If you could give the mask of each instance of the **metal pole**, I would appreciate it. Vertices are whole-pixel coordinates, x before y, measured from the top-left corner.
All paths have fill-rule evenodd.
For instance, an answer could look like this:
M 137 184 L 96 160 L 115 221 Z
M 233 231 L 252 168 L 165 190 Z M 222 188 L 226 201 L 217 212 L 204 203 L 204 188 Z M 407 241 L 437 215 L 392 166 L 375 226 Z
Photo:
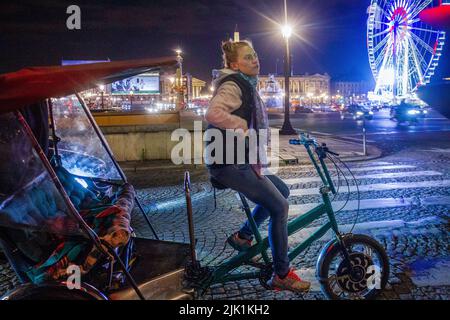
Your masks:
M 89 110 L 86 105 L 82 97 L 77 93 L 75 94 L 80 102 L 82 107 L 87 115 L 89 121 L 93 127 L 102 144 L 122 179 L 126 183 L 128 182 L 126 176 L 114 157 L 112 151 L 106 141 L 101 131 Z M 142 206 L 139 201 L 137 197 L 135 197 L 135 201 L 144 217 L 147 223 L 154 235 L 157 241 L 159 238 L 150 221 Z
M 366 139 L 366 130 L 365 123 L 366 125 L 365 116 L 363 119 L 363 152 L 364 156 L 367 156 L 367 152 Z
M 193 267 L 195 268 L 199 267 L 198 263 L 197 262 L 197 258 L 195 248 L 195 237 L 193 217 L 192 204 L 190 192 L 190 177 L 189 172 L 185 172 L 185 178 L 184 182 L 185 188 L 185 193 L 187 209 L 188 225 L 189 229 L 190 247 L 191 262 Z
M 289 77 L 290 71 L 290 57 L 289 40 L 287 36 L 285 38 L 285 63 L 284 67 L 285 87 L 285 107 L 284 122 L 280 132 L 281 135 L 293 135 L 297 133 L 293 128 L 290 122 L 290 75 Z
M 52 134 L 54 153 L 55 158 L 58 166 L 62 166 L 61 159 L 60 155 L 59 154 L 58 144 L 60 140 L 60 139 L 56 134 L 56 126 L 54 118 L 53 109 L 51 98 L 50 98 L 46 100 L 46 102 L 50 118 L 50 125 L 52 130 Z

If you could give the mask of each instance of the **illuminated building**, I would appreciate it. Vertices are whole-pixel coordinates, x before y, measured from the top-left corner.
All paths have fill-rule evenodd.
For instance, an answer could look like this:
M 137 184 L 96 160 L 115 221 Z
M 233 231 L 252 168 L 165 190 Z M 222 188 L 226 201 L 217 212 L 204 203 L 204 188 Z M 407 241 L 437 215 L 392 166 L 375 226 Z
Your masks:
M 175 110 L 177 96 L 176 87 L 176 73 L 163 71 L 154 73 L 145 73 L 107 85 L 99 84 L 97 88 L 82 92 L 82 95 L 90 109 L 95 110 L 114 110 L 118 111 L 137 110 L 144 109 L 151 112 L 171 111 Z M 183 77 L 183 81 L 182 85 L 185 89 L 185 100 L 188 102 L 201 96 L 201 92 L 206 85 L 206 82 L 194 77 L 187 72 Z M 88 64 L 91 63 L 110 62 L 110 60 L 95 61 L 75 60 L 63 60 L 61 64 L 66 65 Z
M 313 95 L 314 96 L 330 96 L 330 82 L 331 78 L 326 72 L 325 74 L 303 75 L 294 75 L 290 76 L 290 94 L 292 98 L 298 98 L 301 96 Z M 257 90 L 262 91 L 274 80 L 278 83 L 279 88 L 284 91 L 284 76 L 264 75 L 260 75 Z

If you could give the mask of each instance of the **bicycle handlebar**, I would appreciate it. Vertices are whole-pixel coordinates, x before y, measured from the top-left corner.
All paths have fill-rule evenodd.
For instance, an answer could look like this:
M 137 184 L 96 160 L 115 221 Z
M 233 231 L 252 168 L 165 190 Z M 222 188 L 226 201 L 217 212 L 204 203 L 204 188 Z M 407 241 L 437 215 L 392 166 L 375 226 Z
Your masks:
M 339 154 L 331 151 L 324 142 L 320 146 L 317 141 L 309 136 L 303 133 L 299 133 L 300 139 L 290 139 L 289 143 L 293 145 L 304 145 L 314 166 L 316 169 L 323 183 L 328 185 L 333 194 L 336 194 L 336 190 L 324 160 L 327 156 L 328 153 L 335 156 L 339 156 Z M 314 158 L 313 154 L 309 146 L 314 146 L 314 150 L 318 157 L 319 163 Z
M 316 139 L 312 138 L 304 133 L 299 133 L 300 139 L 290 139 L 289 142 L 292 145 L 304 145 L 305 147 L 314 146 L 316 153 L 320 156 L 325 156 L 327 152 L 328 153 L 337 156 L 339 156 L 339 154 L 332 151 L 327 147 L 325 143 L 323 143 L 320 146 L 316 140 Z

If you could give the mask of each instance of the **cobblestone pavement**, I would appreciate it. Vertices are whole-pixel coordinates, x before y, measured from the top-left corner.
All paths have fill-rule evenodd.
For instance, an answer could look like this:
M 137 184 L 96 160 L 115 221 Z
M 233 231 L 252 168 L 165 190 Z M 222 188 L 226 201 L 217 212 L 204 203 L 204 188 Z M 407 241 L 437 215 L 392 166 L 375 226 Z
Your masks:
M 450 152 L 406 151 L 401 155 L 394 155 L 370 161 L 349 164 L 358 181 L 362 206 L 354 232 L 368 234 L 378 240 L 385 248 L 390 258 L 391 272 L 388 287 L 379 299 L 450 299 L 449 219 L 450 215 Z M 237 253 L 223 243 L 227 236 L 238 229 L 245 217 L 235 193 L 229 190 L 217 191 L 217 208 L 214 204 L 212 188 L 208 182 L 206 170 L 202 167 L 191 168 L 192 193 L 198 256 L 204 264 L 217 264 Z M 138 195 L 149 215 L 161 239 L 172 241 L 189 242 L 183 187 L 183 168 L 174 169 L 128 172 L 129 180 L 139 186 Z M 328 239 L 327 235 L 322 239 L 316 242 L 291 263 L 299 270 L 302 277 L 312 281 L 312 289 L 307 295 L 299 295 L 287 292 L 275 292 L 264 289 L 258 280 L 233 282 L 210 287 L 203 299 L 275 299 L 324 299 L 314 275 L 316 260 L 321 249 Z M 290 219 L 296 217 L 308 204 L 320 203 L 318 192 L 306 192 L 319 188 L 320 183 L 315 180 L 312 167 L 305 165 L 280 167 L 279 176 L 288 182 L 291 190 L 290 203 Z M 355 205 L 358 197 L 356 192 L 347 193 L 345 183 L 341 178 L 340 194 L 333 201 L 344 203 L 349 200 L 348 207 L 337 214 L 338 222 L 344 229 L 352 226 L 356 217 Z M 0 264 L 0 295 L 17 284 L 17 279 L 7 264 Z M 133 218 L 133 225 L 139 236 L 152 237 L 142 217 L 137 212 Z M 325 223 L 323 218 L 309 226 L 309 231 Z M 301 241 L 302 235 L 290 237 L 291 246 Z M 263 235 L 267 235 L 267 223 L 260 228 Z M 145 187 L 145 179 L 151 187 Z M 350 185 L 356 184 L 350 180 Z

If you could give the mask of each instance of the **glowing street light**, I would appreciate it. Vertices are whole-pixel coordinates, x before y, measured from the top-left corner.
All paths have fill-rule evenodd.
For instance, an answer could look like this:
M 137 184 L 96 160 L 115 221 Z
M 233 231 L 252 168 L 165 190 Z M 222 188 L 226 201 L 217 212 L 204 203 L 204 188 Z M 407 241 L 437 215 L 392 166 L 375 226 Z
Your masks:
M 283 37 L 289 39 L 291 37 L 293 30 L 291 26 L 289 25 L 285 25 L 283 26 L 282 26 L 281 30 Z

